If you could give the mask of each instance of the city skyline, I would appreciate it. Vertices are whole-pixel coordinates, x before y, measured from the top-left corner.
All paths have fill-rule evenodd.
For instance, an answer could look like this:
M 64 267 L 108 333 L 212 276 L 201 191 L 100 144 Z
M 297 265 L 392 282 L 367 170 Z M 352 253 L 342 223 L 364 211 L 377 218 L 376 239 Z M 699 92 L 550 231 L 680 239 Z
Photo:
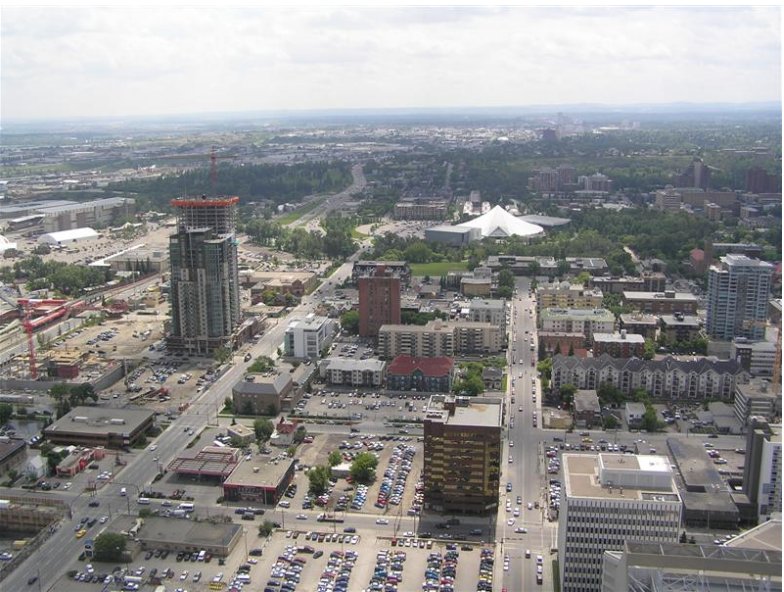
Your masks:
M 234 6 L 220 9 L 207 7 L 119 8 L 77 6 L 25 8 L 3 7 L 2 33 L 2 116 L 4 121 L 86 117 L 123 117 L 276 110 L 448 108 L 586 104 L 621 105 L 635 104 L 780 102 L 781 95 L 781 14 L 779 6 L 619 7 L 435 6 L 262 8 Z

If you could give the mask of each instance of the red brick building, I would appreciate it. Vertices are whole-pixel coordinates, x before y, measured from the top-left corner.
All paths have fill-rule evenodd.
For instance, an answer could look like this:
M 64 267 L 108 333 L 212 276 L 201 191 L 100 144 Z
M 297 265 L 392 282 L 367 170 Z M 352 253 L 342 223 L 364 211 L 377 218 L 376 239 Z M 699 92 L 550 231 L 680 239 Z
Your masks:
M 381 326 L 387 324 L 401 324 L 401 278 L 388 273 L 385 267 L 381 266 L 375 269 L 375 274 L 358 278 L 359 308 L 359 336 L 364 337 L 377 337 Z

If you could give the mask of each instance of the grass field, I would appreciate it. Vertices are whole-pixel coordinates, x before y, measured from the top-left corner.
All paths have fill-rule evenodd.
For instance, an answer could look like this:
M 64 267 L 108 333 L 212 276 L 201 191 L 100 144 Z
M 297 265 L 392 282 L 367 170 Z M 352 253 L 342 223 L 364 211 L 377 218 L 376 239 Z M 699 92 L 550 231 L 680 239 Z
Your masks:
M 317 198 L 302 207 L 283 215 L 276 219 L 277 222 L 284 226 L 294 222 L 320 205 L 327 198 Z
M 351 237 L 354 239 L 361 240 L 367 238 L 369 235 L 363 233 L 358 231 L 355 227 L 351 233 Z
M 467 262 L 435 262 L 437 263 L 414 264 L 410 264 L 412 276 L 424 276 L 428 275 L 432 277 L 439 277 L 446 274 L 451 271 L 466 271 L 468 268 Z

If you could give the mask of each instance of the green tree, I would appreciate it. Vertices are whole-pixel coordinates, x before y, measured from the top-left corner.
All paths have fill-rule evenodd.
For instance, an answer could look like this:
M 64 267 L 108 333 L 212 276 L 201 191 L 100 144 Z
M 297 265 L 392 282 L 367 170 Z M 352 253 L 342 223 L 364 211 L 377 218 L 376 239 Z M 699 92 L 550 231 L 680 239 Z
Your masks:
M 650 360 L 654 358 L 655 354 L 655 345 L 654 341 L 650 339 L 646 339 L 644 343 L 644 348 L 643 359 Z
M 650 405 L 648 405 L 644 414 L 642 423 L 645 430 L 649 432 L 653 432 L 657 431 L 659 427 L 659 423 L 657 418 L 655 409 Z
M 408 246 L 403 253 L 403 259 L 410 263 L 425 263 L 430 262 L 433 255 L 433 253 L 429 246 L 423 241 L 417 241 Z
M 375 479 L 375 472 L 378 462 L 376 456 L 368 452 L 362 452 L 357 455 L 352 463 L 349 471 L 352 478 L 356 483 L 369 484 Z
M 272 422 L 268 419 L 264 418 L 259 418 L 254 421 L 254 430 L 257 440 L 264 441 L 268 440 L 274 431 L 274 426 Z
M 298 425 L 296 430 L 291 439 L 297 444 L 301 443 L 307 435 L 307 430 L 303 424 Z
M 573 343 L 571 341 L 570 343 L 568 353 L 567 355 L 571 357 L 575 355 Z
M 464 378 L 456 380 L 453 384 L 453 392 L 470 396 L 476 396 L 484 392 L 484 384 L 480 375 L 474 374 L 470 374 Z
M 315 496 L 319 496 L 327 491 L 331 474 L 330 468 L 326 466 L 320 465 L 310 469 L 307 473 L 309 481 L 309 493 Z
M 270 357 L 264 356 L 260 356 L 254 360 L 252 364 L 248 366 L 247 371 L 250 373 L 262 373 L 270 371 L 275 368 L 275 362 Z
M 342 461 L 342 456 L 340 452 L 334 449 L 328 456 L 328 462 L 331 467 L 339 465 Z
M 541 269 L 541 265 L 536 261 L 531 261 L 527 267 L 527 272 L 529 276 L 533 277 L 540 274 Z
M 13 414 L 13 405 L 6 403 L 0 403 L 0 425 L 6 424 Z
M 604 419 L 603 425 L 605 430 L 615 429 L 619 427 L 619 423 L 614 415 L 608 414 Z
M 122 534 L 104 531 L 94 539 L 94 557 L 95 561 L 108 562 L 120 562 L 126 549 L 128 538 Z
M 226 411 L 230 413 L 233 412 L 233 401 L 231 397 L 225 397 L 224 400 L 224 406 Z
M 562 259 L 557 261 L 556 268 L 556 273 L 559 278 L 563 278 L 567 274 L 569 273 L 570 269 L 570 264 L 566 260 Z
M 591 278 L 590 274 L 586 271 L 582 271 L 574 278 L 574 283 L 585 286 L 589 283 Z
M 359 335 L 359 312 L 355 310 L 351 310 L 341 314 L 340 321 L 341 327 L 348 333 L 354 335 Z
M 230 360 L 232 356 L 232 350 L 227 347 L 224 346 L 217 348 L 213 354 L 213 357 L 217 364 L 223 364 Z
M 258 534 L 262 537 L 266 537 L 270 535 L 273 531 L 275 527 L 273 523 L 269 520 L 265 520 L 258 526 Z
M 571 406 L 574 400 L 574 396 L 577 390 L 576 386 L 569 384 L 565 384 L 560 387 L 560 394 L 562 403 L 568 407 L 572 407 Z

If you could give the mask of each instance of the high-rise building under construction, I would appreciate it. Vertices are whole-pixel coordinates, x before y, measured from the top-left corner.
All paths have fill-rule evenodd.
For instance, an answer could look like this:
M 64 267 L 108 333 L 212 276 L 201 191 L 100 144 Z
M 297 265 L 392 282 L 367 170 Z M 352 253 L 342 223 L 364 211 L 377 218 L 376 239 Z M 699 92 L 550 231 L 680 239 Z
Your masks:
M 220 197 L 210 198 L 203 196 L 199 198 L 181 198 L 170 201 L 177 218 L 177 231 L 170 237 L 171 293 L 172 320 L 166 343 L 171 349 L 183 350 L 196 355 L 210 354 L 222 346 L 229 346 L 241 319 L 236 237 L 235 228 L 238 197 Z

